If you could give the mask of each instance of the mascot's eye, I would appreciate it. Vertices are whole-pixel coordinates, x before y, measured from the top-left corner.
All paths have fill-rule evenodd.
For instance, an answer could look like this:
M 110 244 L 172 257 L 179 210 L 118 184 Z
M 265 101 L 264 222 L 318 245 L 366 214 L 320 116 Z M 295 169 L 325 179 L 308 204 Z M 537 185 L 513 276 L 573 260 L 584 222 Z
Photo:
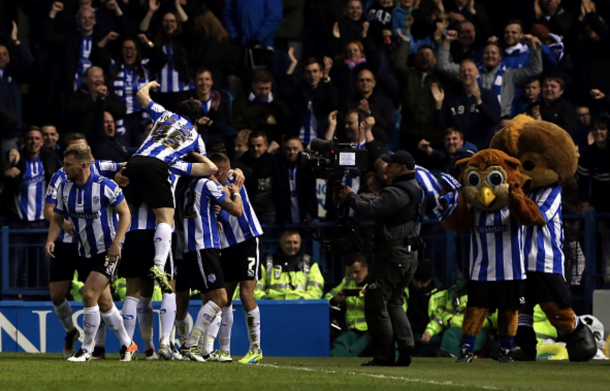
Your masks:
M 479 186 L 480 182 L 481 182 L 479 173 L 477 172 L 472 172 L 468 174 L 468 178 L 467 179 L 468 185 L 476 187 Z
M 525 171 L 533 171 L 536 166 L 536 164 L 531 160 L 527 160 L 522 163 L 522 166 Z
M 503 184 L 504 183 L 504 179 L 503 175 L 500 171 L 494 170 L 489 174 L 487 178 L 487 182 L 493 187 L 496 187 Z

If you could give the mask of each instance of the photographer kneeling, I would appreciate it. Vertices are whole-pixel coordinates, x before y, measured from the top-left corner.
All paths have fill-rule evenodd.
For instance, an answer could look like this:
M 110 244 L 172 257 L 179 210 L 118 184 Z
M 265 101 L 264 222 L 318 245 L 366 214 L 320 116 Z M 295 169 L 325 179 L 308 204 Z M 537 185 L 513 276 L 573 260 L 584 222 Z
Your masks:
M 383 158 L 388 164 L 385 170 L 390 186 L 386 187 L 377 197 L 360 197 L 349 187 L 342 188 L 337 194 L 342 201 L 346 201 L 360 218 L 375 220 L 375 235 L 374 260 L 370 268 L 368 283 L 365 294 L 365 315 L 374 348 L 374 358 L 363 366 L 409 366 L 414 345 L 413 334 L 403 306 L 402 294 L 412 278 L 417 268 L 417 251 L 422 214 L 425 209 L 423 203 L 425 194 L 415 179 L 415 161 L 407 151 L 399 151 Z M 397 362 L 395 362 L 394 344 L 395 340 L 400 354 Z

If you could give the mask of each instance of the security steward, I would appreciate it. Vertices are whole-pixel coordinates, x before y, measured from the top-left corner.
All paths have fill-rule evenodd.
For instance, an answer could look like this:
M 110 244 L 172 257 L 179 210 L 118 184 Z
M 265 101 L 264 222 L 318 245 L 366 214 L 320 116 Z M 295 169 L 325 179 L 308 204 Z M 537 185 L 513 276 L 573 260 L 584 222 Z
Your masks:
M 385 171 L 390 184 L 377 197 L 363 197 L 356 194 L 349 186 L 339 190 L 337 195 L 342 201 L 346 201 L 360 218 L 375 220 L 374 260 L 371 266 L 365 296 L 365 316 L 372 339 L 375 358 L 362 366 L 409 366 L 411 362 L 411 354 L 414 348 L 414 338 L 407 316 L 403 308 L 402 294 L 412 278 L 417 268 L 419 234 L 424 206 L 425 193 L 415 178 L 415 162 L 411 154 L 404 150 L 382 158 L 387 164 Z M 395 362 L 394 344 L 398 345 L 399 357 Z

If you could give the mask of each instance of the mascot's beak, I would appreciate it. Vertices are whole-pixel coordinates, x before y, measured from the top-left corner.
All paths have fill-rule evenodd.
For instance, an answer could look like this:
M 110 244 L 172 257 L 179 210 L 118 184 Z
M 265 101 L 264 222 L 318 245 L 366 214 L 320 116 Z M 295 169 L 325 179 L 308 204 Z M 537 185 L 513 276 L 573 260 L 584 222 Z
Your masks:
M 488 207 L 495 199 L 496 197 L 491 187 L 485 184 L 481 188 L 478 193 L 476 198 L 484 207 Z

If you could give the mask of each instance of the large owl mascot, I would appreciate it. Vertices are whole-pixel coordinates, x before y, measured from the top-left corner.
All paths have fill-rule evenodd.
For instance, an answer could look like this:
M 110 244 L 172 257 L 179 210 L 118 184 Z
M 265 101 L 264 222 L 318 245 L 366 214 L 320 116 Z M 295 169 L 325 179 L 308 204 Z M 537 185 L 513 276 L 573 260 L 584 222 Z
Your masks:
M 460 232 L 470 232 L 470 280 L 468 284 L 468 303 L 462 330 L 462 352 L 457 362 L 471 363 L 474 358 L 474 343 L 489 310 L 498 308 L 498 330 L 501 348 L 498 360 L 502 362 L 512 362 L 511 350 L 518 323 L 518 311 L 525 306 L 525 266 L 522 248 L 523 244 L 523 225 L 545 225 L 545 220 L 534 202 L 527 198 L 520 187 L 530 179 L 519 172 L 520 161 L 498 150 L 488 149 L 479 152 L 470 158 L 458 161 L 456 167 L 461 171 L 457 182 L 447 175 L 442 176 L 452 191 L 442 197 L 445 210 L 441 223 L 448 229 Z

